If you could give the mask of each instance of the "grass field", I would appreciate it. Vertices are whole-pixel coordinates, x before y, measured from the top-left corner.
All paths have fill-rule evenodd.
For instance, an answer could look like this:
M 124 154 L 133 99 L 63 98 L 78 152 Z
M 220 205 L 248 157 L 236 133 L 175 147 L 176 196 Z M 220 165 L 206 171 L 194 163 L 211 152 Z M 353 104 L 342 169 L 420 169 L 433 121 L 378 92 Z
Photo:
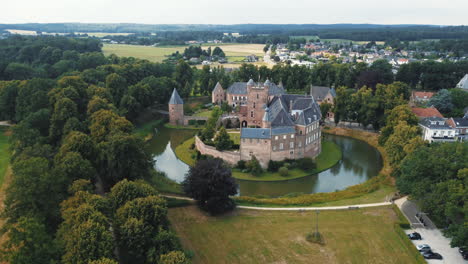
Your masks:
M 325 240 L 325 245 L 313 244 L 305 240 L 306 233 L 314 231 L 316 213 L 311 211 L 301 212 L 282 212 L 238 210 L 226 216 L 212 217 L 201 212 L 194 206 L 169 209 L 169 218 L 173 227 L 181 239 L 185 249 L 194 252 L 193 263 L 217 263 L 240 263 L 244 264 L 255 263 L 373 263 L 425 263 L 421 256 L 395 223 L 399 220 L 392 207 L 382 207 L 356 210 L 336 211 L 322 211 L 319 215 L 319 229 Z
M 162 62 L 166 57 L 166 56 L 178 51 L 182 53 L 187 46 L 162 46 L 158 47 L 137 45 L 113 44 L 104 44 L 102 49 L 105 56 L 106 55 L 115 54 L 119 56 L 140 58 L 141 59 L 146 59 L 153 62 Z M 229 62 L 239 62 L 239 59 L 251 54 L 255 54 L 258 56 L 263 56 L 263 49 L 264 45 L 260 44 L 235 44 L 217 45 L 213 44 L 211 45 L 204 45 L 204 49 L 210 47 L 213 49 L 217 46 L 221 46 L 226 55 Z
M 233 170 L 233 177 L 244 180 L 261 181 L 272 181 L 289 180 L 304 177 L 309 175 L 318 173 L 327 169 L 331 167 L 337 163 L 341 159 L 342 155 L 340 148 L 334 143 L 330 141 L 322 141 L 322 151 L 316 159 L 317 169 L 309 171 L 305 171 L 300 169 L 293 169 L 289 170 L 289 175 L 285 177 L 280 175 L 278 172 L 273 173 L 265 171 L 264 173 L 255 176 L 249 173 L 245 173 L 240 171 L 236 169 Z
M 194 166 L 196 161 L 193 157 L 193 155 L 196 155 L 196 149 L 190 149 L 191 145 L 195 143 L 195 137 L 192 137 L 176 147 L 175 149 L 175 153 L 177 157 L 178 158 L 182 161 L 190 166 Z
M 211 110 L 205 110 L 207 111 L 202 111 L 194 114 L 193 116 L 206 117 L 210 117 L 212 112 Z
M 4 181 L 5 175 L 9 162 L 10 157 L 10 153 L 8 141 L 8 137 L 10 133 L 10 132 L 6 127 L 0 126 L 0 178 L 0 186 L 2 185 Z
M 235 143 L 233 144 L 240 145 L 240 133 L 237 132 L 231 133 L 228 132 L 229 135 L 231 140 Z

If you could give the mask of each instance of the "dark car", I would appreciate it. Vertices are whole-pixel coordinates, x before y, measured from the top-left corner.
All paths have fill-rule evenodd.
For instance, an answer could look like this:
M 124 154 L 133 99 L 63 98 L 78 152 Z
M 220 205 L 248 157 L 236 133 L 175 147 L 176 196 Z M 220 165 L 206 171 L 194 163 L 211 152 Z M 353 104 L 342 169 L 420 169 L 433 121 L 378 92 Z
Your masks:
M 468 260 L 468 249 L 466 248 L 460 248 L 459 251 L 462 256 L 465 260 Z
M 409 239 L 414 240 L 421 240 L 422 238 L 420 234 L 416 232 L 415 232 L 408 234 Z
M 425 259 L 443 259 L 441 255 L 437 253 L 435 253 L 431 251 L 427 251 L 422 254 Z

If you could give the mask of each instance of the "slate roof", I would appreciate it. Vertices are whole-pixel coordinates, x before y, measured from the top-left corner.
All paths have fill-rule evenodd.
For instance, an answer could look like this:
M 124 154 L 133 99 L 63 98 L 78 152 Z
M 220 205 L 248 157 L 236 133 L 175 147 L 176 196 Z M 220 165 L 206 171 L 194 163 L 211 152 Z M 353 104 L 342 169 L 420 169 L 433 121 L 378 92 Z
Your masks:
M 216 90 L 222 90 L 223 89 L 220 83 L 218 81 L 213 90 L 214 93 Z
M 235 82 L 228 88 L 227 93 L 232 94 L 247 94 L 247 83 L 245 82 Z M 252 81 L 252 85 L 260 86 L 269 85 L 269 95 L 275 95 L 284 94 L 285 92 L 283 88 L 278 86 L 268 80 L 264 83 L 266 84 L 261 83 L 257 83 L 257 84 Z
M 321 117 L 321 113 L 320 108 L 311 96 L 305 95 L 300 95 L 282 94 L 284 95 L 275 96 L 272 100 L 270 104 L 268 113 L 270 118 L 268 119 L 272 121 L 271 127 L 288 126 L 293 126 L 294 124 L 303 125 L 307 125 L 320 119 Z M 291 109 L 293 113 L 297 113 L 297 117 L 292 117 Z
M 241 138 L 245 138 L 264 139 L 270 139 L 271 137 L 271 130 L 268 128 L 242 128 L 241 131 Z
M 426 117 L 428 118 L 423 118 L 420 122 L 421 125 L 432 129 L 451 129 L 452 127 L 447 123 L 445 118 L 437 117 Z M 430 123 L 433 122 L 436 121 L 436 124 L 435 124 Z M 443 122 L 443 124 L 440 123 Z
M 312 97 L 313 95 L 314 99 L 319 101 L 323 100 L 328 93 L 329 92 L 330 92 L 335 98 L 336 94 L 335 90 L 330 88 L 331 87 L 317 86 L 312 86 L 311 89 Z M 333 90 L 332 92 L 329 91 Z
M 182 99 L 179 95 L 176 89 L 174 88 L 173 92 L 169 101 L 169 104 L 183 104 L 183 100 Z
M 461 127 L 468 127 L 468 118 L 451 118 L 452 124 L 453 124 L 452 127 L 456 128 L 456 127 L 460 128 Z
M 271 130 L 271 134 L 274 135 L 288 134 L 292 134 L 296 132 L 295 131 L 294 127 L 288 126 L 290 127 L 284 127 L 272 128 Z
M 460 81 L 457 85 L 456 87 L 458 88 L 467 89 L 468 89 L 468 74 L 466 74 Z

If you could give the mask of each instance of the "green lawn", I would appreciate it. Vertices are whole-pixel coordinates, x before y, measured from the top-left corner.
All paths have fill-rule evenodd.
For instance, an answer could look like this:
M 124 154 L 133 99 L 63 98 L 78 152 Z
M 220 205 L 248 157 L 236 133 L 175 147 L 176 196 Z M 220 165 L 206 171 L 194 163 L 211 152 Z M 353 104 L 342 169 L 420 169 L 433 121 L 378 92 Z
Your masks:
M 234 143 L 234 144 L 239 145 L 240 145 L 240 134 L 239 132 L 235 133 L 230 133 L 228 132 L 229 135 L 231 139 Z
M 182 161 L 190 166 L 194 166 L 196 162 L 196 161 L 193 157 L 193 155 L 196 155 L 196 149 L 190 149 L 191 145 L 195 143 L 195 137 L 192 137 L 176 147 L 175 149 L 175 153 L 177 157 L 178 158 Z
M 165 121 L 163 120 L 157 119 L 159 120 L 154 120 L 152 121 L 136 127 L 134 133 L 142 137 L 148 137 L 146 136 L 151 135 L 154 133 L 154 129 L 159 126 Z
M 199 211 L 195 205 L 169 209 L 169 217 L 172 227 L 180 238 L 185 249 L 194 252 L 193 263 L 219 264 L 228 263 L 236 264 L 265 263 L 373 263 L 377 264 L 408 263 L 426 263 L 422 257 L 397 224 L 398 216 L 392 206 L 365 209 L 338 211 L 322 211 L 319 215 L 319 229 L 326 243 L 322 246 L 305 241 L 305 234 L 314 231 L 316 215 L 313 211 L 300 212 L 296 211 L 281 212 L 269 211 L 237 210 L 225 216 L 213 217 Z
M 0 187 L 3 183 L 5 175 L 9 162 L 10 157 L 10 153 L 8 139 L 8 128 L 1 126 L 0 127 L 0 178 Z
M 267 171 L 259 175 L 255 176 L 249 173 L 244 173 L 237 169 L 233 169 L 233 177 L 244 180 L 261 181 L 277 181 L 294 179 L 304 177 L 309 175 L 318 173 L 327 169 L 331 167 L 337 163 L 341 159 L 342 155 L 341 151 L 338 145 L 330 141 L 322 141 L 322 152 L 316 159 L 317 169 L 309 171 L 304 171 L 300 169 L 293 169 L 289 170 L 289 175 L 285 177 L 280 175 L 278 172 L 273 173 L 267 172 Z
M 134 57 L 142 59 L 146 59 L 153 62 L 162 62 L 167 56 L 179 50 L 181 54 L 188 45 L 180 46 L 158 46 L 158 47 L 138 45 L 116 44 L 104 44 L 102 49 L 105 56 L 114 54 L 125 57 Z M 263 49 L 264 45 L 260 44 L 239 44 L 225 45 L 209 44 L 207 45 L 203 45 L 206 49 L 209 45 L 212 50 L 217 46 L 221 46 L 227 57 L 228 61 L 238 61 L 240 57 L 244 57 L 251 54 L 255 54 L 258 56 L 263 56 Z
M 202 111 L 194 114 L 193 116 L 208 117 L 210 117 L 212 112 L 211 110 L 205 110 L 207 111 Z

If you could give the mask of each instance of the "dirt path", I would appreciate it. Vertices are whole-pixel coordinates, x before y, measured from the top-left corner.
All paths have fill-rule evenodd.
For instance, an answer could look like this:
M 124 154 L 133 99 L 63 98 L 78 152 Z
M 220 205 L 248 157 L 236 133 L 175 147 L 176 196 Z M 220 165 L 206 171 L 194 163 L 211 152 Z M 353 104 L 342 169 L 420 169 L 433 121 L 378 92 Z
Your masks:
M 370 207 L 387 206 L 393 204 L 390 202 L 380 202 L 382 203 L 361 204 L 349 205 L 339 206 L 317 207 L 266 207 L 244 206 L 237 206 L 237 208 L 242 209 L 258 210 L 269 211 L 308 211 L 312 210 L 316 211 L 325 210 L 344 210 L 364 208 Z M 192 201 L 194 199 L 186 197 L 167 195 L 161 195 L 168 198 Z

